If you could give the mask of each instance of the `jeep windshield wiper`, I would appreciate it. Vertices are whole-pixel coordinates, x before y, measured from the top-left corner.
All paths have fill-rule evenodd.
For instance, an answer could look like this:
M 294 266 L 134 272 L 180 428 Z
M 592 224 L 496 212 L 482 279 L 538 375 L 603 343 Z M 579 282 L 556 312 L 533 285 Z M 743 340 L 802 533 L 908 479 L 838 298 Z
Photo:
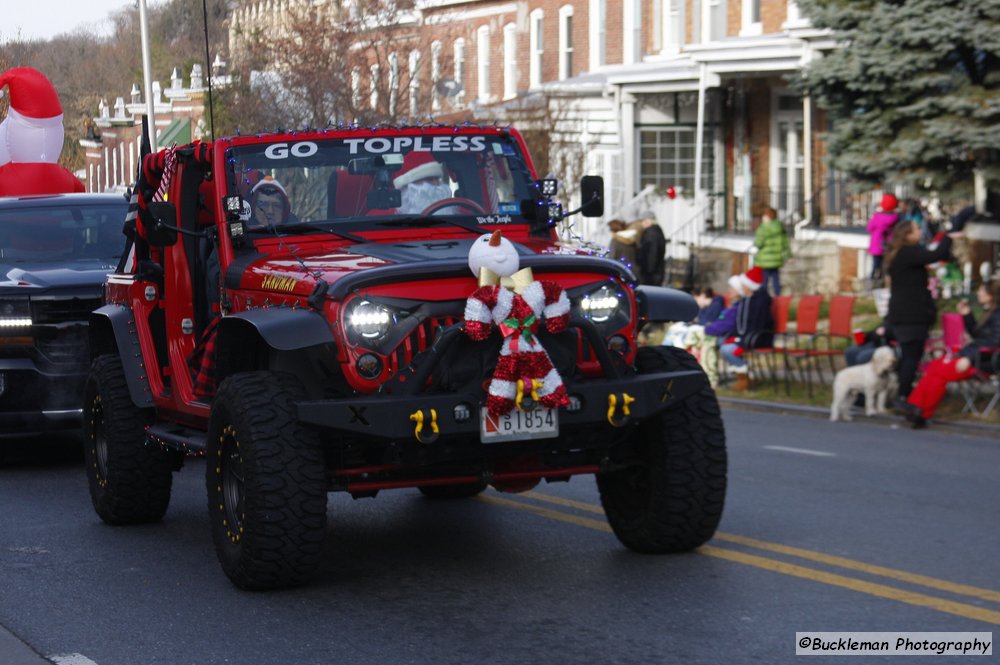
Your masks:
M 413 216 L 382 220 L 377 221 L 376 224 L 380 226 L 410 226 L 415 227 L 441 223 L 452 225 L 477 234 L 488 234 L 490 231 L 476 224 L 449 217 L 439 216 L 427 216 L 418 215 Z
M 323 226 L 310 223 L 297 223 L 293 224 L 283 224 L 272 227 L 274 232 L 280 234 L 291 232 L 305 232 L 318 231 L 335 235 L 347 240 L 357 243 L 362 244 L 370 242 L 370 240 L 364 237 L 344 231 L 334 229 L 327 226 Z

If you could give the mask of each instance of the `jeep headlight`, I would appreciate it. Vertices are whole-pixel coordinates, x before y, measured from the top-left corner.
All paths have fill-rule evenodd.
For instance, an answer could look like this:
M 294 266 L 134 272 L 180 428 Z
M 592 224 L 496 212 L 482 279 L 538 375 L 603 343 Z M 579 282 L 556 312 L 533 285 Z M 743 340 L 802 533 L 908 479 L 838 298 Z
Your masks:
M 583 296 L 580 305 L 583 315 L 596 323 L 603 323 L 609 320 L 618 311 L 620 304 L 620 298 L 616 291 L 607 285 L 603 285 L 598 289 Z
M 384 336 L 388 331 L 394 322 L 395 314 L 391 309 L 381 304 L 365 300 L 361 300 L 352 306 L 347 318 L 348 324 L 354 333 L 367 340 L 375 340 Z
M 26 298 L 22 300 L 0 300 L 0 334 L 8 335 L 13 334 L 23 334 L 27 333 L 32 325 L 29 302 Z

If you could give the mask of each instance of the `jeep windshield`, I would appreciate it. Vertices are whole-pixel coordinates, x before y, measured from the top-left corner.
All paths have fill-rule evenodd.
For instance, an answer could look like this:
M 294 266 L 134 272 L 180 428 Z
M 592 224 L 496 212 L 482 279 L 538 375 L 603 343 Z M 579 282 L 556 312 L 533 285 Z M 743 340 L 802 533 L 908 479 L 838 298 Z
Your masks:
M 430 133 L 418 135 L 394 135 L 238 145 L 228 150 L 228 193 L 240 197 L 241 217 L 250 232 L 287 229 L 299 233 L 313 226 L 336 231 L 375 225 L 411 225 L 445 223 L 474 229 L 477 224 L 521 222 L 521 200 L 534 198 L 535 186 L 516 140 L 502 134 Z
M 95 267 L 116 265 L 125 243 L 122 228 L 127 205 L 125 198 L 115 204 L 81 205 L 69 198 L 65 198 L 46 206 L 28 206 L 0 209 L 0 261 L 7 263 L 24 263 L 39 264 L 81 262 L 93 262 Z

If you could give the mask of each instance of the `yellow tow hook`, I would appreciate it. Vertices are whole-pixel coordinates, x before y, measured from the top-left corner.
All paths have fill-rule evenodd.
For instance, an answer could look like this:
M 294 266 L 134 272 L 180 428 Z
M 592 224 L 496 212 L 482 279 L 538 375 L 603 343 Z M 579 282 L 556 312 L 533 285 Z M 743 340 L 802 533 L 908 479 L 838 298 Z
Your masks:
M 435 409 L 429 409 L 429 427 L 431 431 L 431 435 L 423 435 L 425 417 L 423 410 L 418 410 L 409 416 L 410 420 L 416 423 L 414 434 L 415 438 L 422 444 L 429 444 L 435 442 L 439 437 L 439 427 L 437 423 L 437 415 Z
M 621 416 L 616 418 L 615 414 L 618 404 L 618 397 L 615 393 L 608 394 L 608 402 L 607 421 L 614 427 L 622 427 L 630 420 L 630 405 L 637 400 L 626 393 L 622 393 L 621 406 Z

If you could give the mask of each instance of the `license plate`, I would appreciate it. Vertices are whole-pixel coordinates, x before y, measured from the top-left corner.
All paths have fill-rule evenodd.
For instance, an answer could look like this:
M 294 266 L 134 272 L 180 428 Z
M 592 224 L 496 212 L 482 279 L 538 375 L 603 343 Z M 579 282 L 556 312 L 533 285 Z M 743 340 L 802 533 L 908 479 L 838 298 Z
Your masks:
M 488 411 L 485 407 L 481 409 L 481 442 L 487 443 L 558 437 L 558 411 L 554 409 L 548 409 L 537 407 L 529 411 L 523 411 L 516 409 L 495 419 L 488 415 Z

